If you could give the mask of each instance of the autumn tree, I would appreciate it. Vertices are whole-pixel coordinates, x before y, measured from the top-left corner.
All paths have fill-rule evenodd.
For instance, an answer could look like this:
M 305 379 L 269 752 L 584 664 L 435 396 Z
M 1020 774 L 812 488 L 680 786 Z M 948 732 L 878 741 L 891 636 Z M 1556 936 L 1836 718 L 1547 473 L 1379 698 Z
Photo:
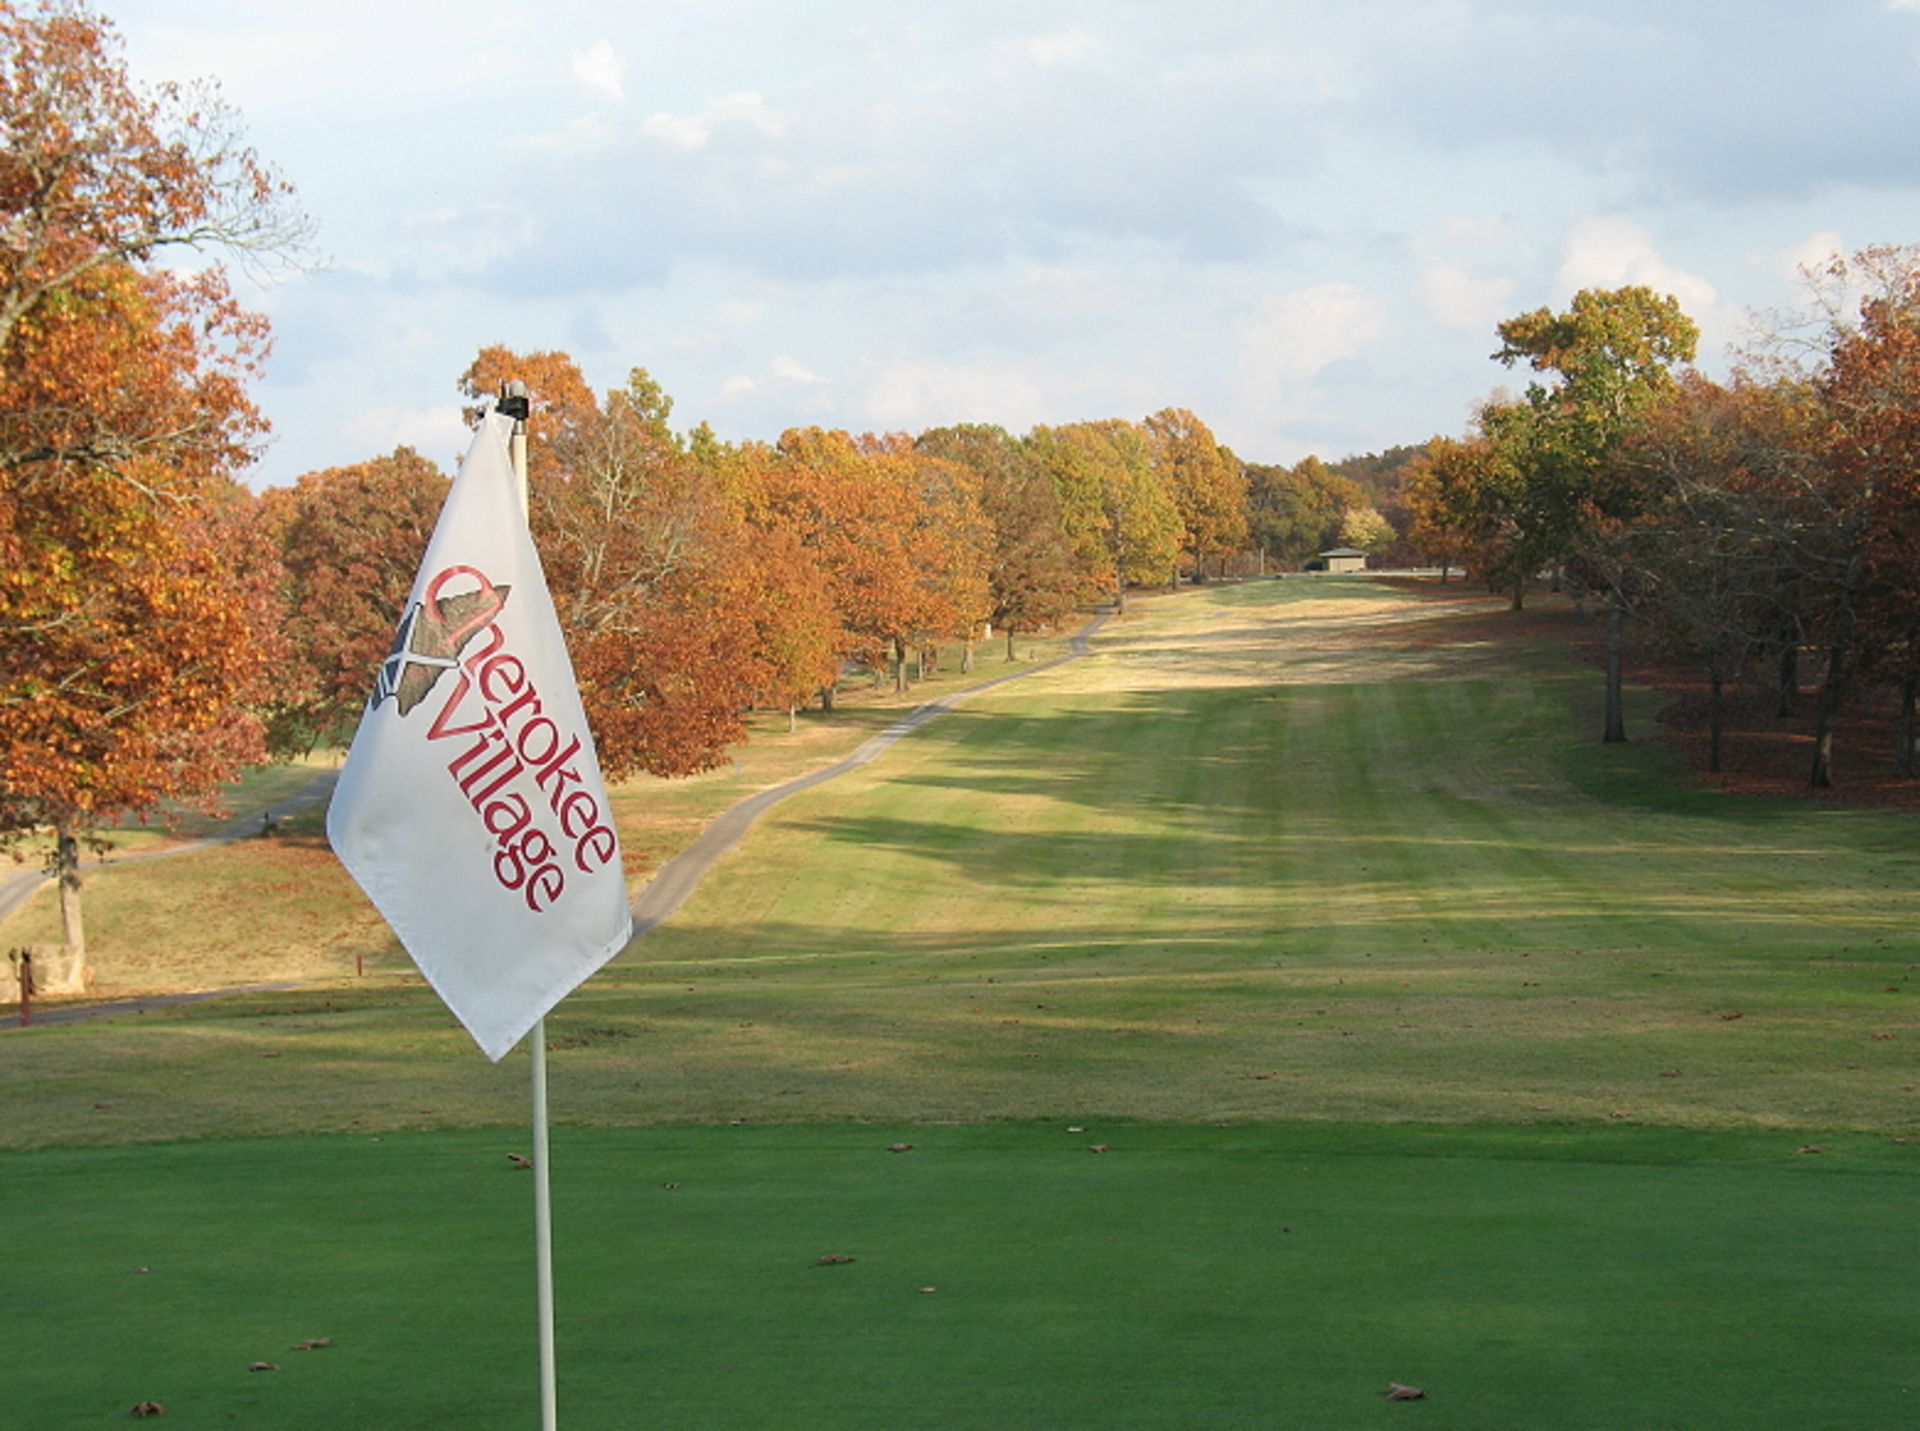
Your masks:
M 1631 604 L 1631 567 L 1607 561 L 1610 525 L 1629 521 L 1650 496 L 1634 479 L 1636 470 L 1617 461 L 1619 449 L 1650 404 L 1673 389 L 1673 366 L 1690 361 L 1698 345 L 1699 331 L 1674 298 L 1635 284 L 1611 290 L 1582 289 L 1563 313 L 1542 307 L 1498 324 L 1501 346 L 1493 356 L 1508 367 L 1522 362 L 1546 380 L 1531 382 L 1521 403 L 1488 405 L 1481 424 L 1511 482 L 1503 496 L 1511 505 L 1514 529 L 1510 560 L 1516 606 L 1528 567 L 1586 559 L 1588 581 L 1604 591 L 1608 604 L 1609 678 L 1603 741 L 1625 740 L 1624 711 L 1619 678 L 1624 621 Z
M 1440 564 L 1440 580 L 1445 583 L 1449 568 L 1465 562 L 1477 547 L 1475 483 L 1486 464 L 1486 454 L 1472 437 L 1462 442 L 1453 438 L 1435 438 L 1406 469 L 1404 487 L 1409 522 L 1406 539 L 1430 561 Z
M 1818 454 L 1807 393 L 1742 380 L 1724 388 L 1697 375 L 1685 375 L 1672 392 L 1646 410 L 1621 452 L 1622 463 L 1645 474 L 1650 499 L 1629 518 L 1614 523 L 1608 536 L 1622 565 L 1633 567 L 1633 605 L 1663 645 L 1699 658 L 1708 687 L 1709 769 L 1723 768 L 1724 690 L 1752 656 L 1766 652 L 1784 626 L 1795 624 L 1797 529 L 1807 508 L 1802 495 Z
M 0 370 L 8 377 L 0 396 L 0 841 L 52 830 L 68 957 L 44 980 L 51 988 L 83 988 L 88 973 L 79 898 L 79 844 L 119 816 L 147 814 L 165 800 L 211 800 L 216 784 L 263 751 L 260 722 L 245 708 L 273 651 L 273 622 L 261 604 L 275 576 L 252 540 L 250 499 L 232 478 L 264 427 L 245 390 L 265 348 L 266 322 L 236 306 L 217 261 L 190 275 L 157 269 L 153 261 L 176 248 L 268 258 L 296 247 L 305 230 L 284 186 L 239 141 L 235 117 L 209 95 L 169 87 L 143 95 L 129 81 L 112 28 L 80 5 L 55 4 L 29 14 L 0 2 Z
M 531 520 L 603 766 L 612 779 L 639 770 L 674 776 L 723 763 L 727 746 L 745 736 L 742 717 L 761 685 L 753 604 L 747 597 L 743 528 L 717 487 L 668 426 L 671 403 L 643 368 L 591 407 L 580 400 L 576 369 L 563 355 L 544 354 L 522 364 L 500 357 L 503 367 L 533 373 L 549 396 L 544 450 L 530 451 Z M 489 380 L 485 353 L 464 381 L 470 392 Z
M 274 537 L 284 571 L 285 633 L 292 649 L 271 708 L 270 734 L 280 746 L 298 750 L 349 727 L 367 700 L 370 677 L 391 644 L 395 620 L 405 602 L 450 483 L 438 466 L 404 445 L 385 457 L 302 475 L 292 487 L 270 489 L 262 499 L 275 524 Z
M 1173 574 L 1182 530 L 1179 514 L 1169 491 L 1154 467 L 1152 453 L 1143 432 L 1132 423 L 1117 419 L 1034 429 L 1026 443 L 1054 481 L 1069 538 L 1073 540 L 1087 594 L 1106 593 L 1122 613 L 1129 586 L 1168 581 Z
M 1812 781 L 1818 786 L 1831 781 L 1832 725 L 1851 660 L 1866 675 L 1890 675 L 1901 696 L 1895 770 L 1904 777 L 1913 775 L 1916 689 L 1920 684 L 1920 471 L 1920 246 L 1871 248 L 1831 264 L 1815 278 L 1817 293 L 1858 295 L 1853 314 L 1837 313 L 1825 328 L 1828 346 L 1814 384 L 1827 418 L 1827 482 L 1823 491 L 1836 551 L 1827 569 L 1839 578 L 1826 582 L 1828 669 L 1822 688 Z
M 1166 408 L 1144 419 L 1141 424 L 1155 468 L 1175 506 L 1181 525 L 1180 544 L 1189 557 L 1195 581 L 1205 580 L 1204 562 L 1241 550 L 1248 534 L 1247 481 L 1241 462 L 1218 442 L 1206 424 L 1185 408 Z
M 1015 659 L 1015 635 L 1050 628 L 1072 613 L 1076 604 L 1077 575 L 1062 515 L 1059 495 L 1045 468 L 1026 447 L 997 426 L 970 424 L 926 431 L 915 441 L 918 449 L 967 466 L 977 475 L 982 510 L 991 532 L 991 551 L 987 569 L 990 620 L 1004 632 L 1009 660 Z

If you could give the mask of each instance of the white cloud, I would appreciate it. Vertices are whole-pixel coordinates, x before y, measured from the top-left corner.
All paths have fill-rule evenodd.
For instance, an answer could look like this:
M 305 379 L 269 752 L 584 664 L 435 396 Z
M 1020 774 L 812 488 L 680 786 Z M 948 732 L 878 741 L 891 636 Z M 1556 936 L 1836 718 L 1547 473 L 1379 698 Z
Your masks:
M 725 379 L 720 390 L 723 396 L 731 397 L 749 395 L 759 390 L 760 384 L 749 374 L 734 374 Z
M 1388 331 L 1387 305 L 1356 284 L 1333 281 L 1260 299 L 1256 315 L 1238 324 L 1242 383 L 1256 393 L 1263 388 L 1272 395 L 1315 375 L 1330 364 L 1355 355 Z
M 344 424 L 346 435 L 372 453 L 385 453 L 400 445 L 410 446 L 429 458 L 439 459 L 442 455 L 463 451 L 472 437 L 456 404 L 423 408 L 389 406 L 363 409 Z
M 1648 234 L 1638 226 L 1619 218 L 1591 217 L 1578 221 L 1567 243 L 1566 256 L 1558 275 L 1561 284 L 1568 290 L 1643 285 L 1678 300 L 1682 308 L 1697 319 L 1714 308 L 1719 298 L 1715 287 L 1706 280 L 1669 265 L 1658 255 Z
M 1820 230 L 1800 242 L 1767 257 L 1763 265 L 1767 270 L 1796 283 L 1805 271 L 1818 270 L 1835 257 L 1846 252 L 1840 233 L 1832 230 Z M 1920 11 L 1920 0 L 1912 0 L 1911 7 Z
M 823 385 L 827 380 L 787 355 L 777 355 L 771 361 L 768 368 L 774 376 L 786 382 L 804 386 Z
M 1420 297 L 1428 312 L 1445 327 L 1466 332 L 1486 333 L 1510 313 L 1510 304 L 1515 285 L 1511 280 L 1496 276 L 1476 277 L 1460 264 L 1440 259 L 1429 259 L 1423 263 L 1420 280 Z
M 539 225 L 533 214 L 516 205 L 484 204 L 464 209 L 442 208 L 404 220 L 392 266 L 409 268 L 421 276 L 436 278 L 480 271 L 496 261 L 528 247 L 537 237 Z
M 678 148 L 692 150 L 706 147 L 722 126 L 742 126 L 753 129 L 765 137 L 779 139 L 787 132 L 786 118 L 771 107 L 758 92 L 742 91 L 721 96 L 699 114 L 680 116 L 660 111 L 649 117 L 642 125 L 646 133 Z
M 615 104 L 623 103 L 625 67 L 610 41 L 602 37 L 585 50 L 575 51 L 569 55 L 569 67 L 573 80 L 589 91 L 603 96 Z
M 1002 362 L 966 364 L 911 360 L 883 364 L 867 383 L 860 403 L 863 419 L 877 428 L 911 430 L 960 422 L 995 422 L 1016 431 L 1049 419 L 1059 420 L 1059 414 L 1048 410 L 1038 379 L 1017 365 Z
M 1088 33 L 1076 26 L 1063 32 L 1029 38 L 1022 47 L 1027 56 L 1037 64 L 1049 66 L 1080 58 L 1094 52 L 1098 47 L 1097 42 Z

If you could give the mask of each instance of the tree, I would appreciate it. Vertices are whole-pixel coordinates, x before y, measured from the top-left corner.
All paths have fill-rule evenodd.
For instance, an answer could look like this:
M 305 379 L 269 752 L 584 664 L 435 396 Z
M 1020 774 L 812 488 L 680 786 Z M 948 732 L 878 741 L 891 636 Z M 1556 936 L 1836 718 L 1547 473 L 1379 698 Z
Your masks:
M 270 733 L 277 744 L 298 750 L 347 727 L 366 703 L 369 677 L 390 647 L 396 615 L 403 607 L 450 482 L 436 465 L 403 445 L 387 456 L 301 476 L 293 487 L 271 489 L 262 499 L 275 521 L 277 546 L 284 571 L 285 631 L 292 650 L 270 718 Z
M 1920 457 L 1920 247 L 1868 249 L 1829 268 L 1830 279 L 1863 291 L 1856 321 L 1832 326 L 1828 356 L 1818 387 L 1829 417 L 1830 487 L 1844 527 L 1856 532 L 1860 548 L 1838 595 L 1835 635 L 1853 639 L 1863 675 L 1889 675 L 1899 688 L 1900 707 L 1895 768 L 1903 778 L 1914 774 L 1916 692 L 1920 689 Z M 1832 778 L 1820 755 L 1832 745 L 1828 691 L 1838 700 L 1838 660 L 1831 656 L 1816 742 L 1815 784 Z
M 916 441 L 916 448 L 968 466 L 978 477 L 981 507 L 991 530 L 991 552 L 987 572 L 990 620 L 1005 633 L 1009 661 L 1015 657 L 1015 634 L 1052 627 L 1072 612 L 1076 604 L 1077 575 L 1056 489 L 1045 468 L 1028 449 L 997 426 L 961 425 L 924 432 Z
M 1436 436 L 1406 470 L 1403 489 L 1409 517 L 1407 538 L 1417 551 L 1441 566 L 1441 582 L 1445 584 L 1451 566 L 1464 563 L 1472 547 L 1472 510 L 1465 494 L 1480 459 L 1471 444 Z
M 1514 443 L 1513 458 L 1522 476 L 1522 519 L 1528 547 L 1555 561 L 1569 556 L 1589 516 L 1629 508 L 1638 495 L 1610 459 L 1649 403 L 1672 389 L 1674 365 L 1692 360 L 1700 334 L 1674 298 L 1637 285 L 1610 290 L 1582 289 L 1563 314 L 1540 308 L 1504 321 L 1496 327 L 1503 344 L 1493 357 L 1508 366 L 1523 362 L 1550 381 L 1530 383 L 1519 410 L 1494 410 L 1489 435 Z
M 296 248 L 305 231 L 284 187 L 238 140 L 233 114 L 207 97 L 168 87 L 147 98 L 130 86 L 111 27 L 78 5 L 57 4 L 30 15 L 0 2 L 0 373 L 0 641 L 0 842 L 51 827 L 69 957 L 47 984 L 83 988 L 88 973 L 79 898 L 78 846 L 117 817 L 148 814 L 164 800 L 211 801 L 217 783 L 263 753 L 260 721 L 243 704 L 260 695 L 260 674 L 275 653 L 271 561 L 255 547 L 251 498 L 232 480 L 264 426 L 245 391 L 265 346 L 266 322 L 236 306 L 217 263 L 191 275 L 154 270 L 151 260 L 176 246 L 268 257 Z
M 1141 426 L 1150 447 L 1153 463 L 1174 503 L 1181 522 L 1181 546 L 1190 555 L 1194 580 L 1204 581 L 1204 562 L 1209 555 L 1217 558 L 1241 549 L 1248 535 L 1246 478 L 1240 461 L 1218 442 L 1206 424 L 1185 408 L 1166 408 L 1144 419 Z
M 1340 544 L 1369 552 L 1378 552 L 1390 545 L 1398 535 L 1384 517 L 1370 506 L 1347 509 L 1342 515 L 1337 538 Z
M 1920 307 L 1920 247 L 1877 246 L 1803 272 L 1807 299 L 1801 312 L 1777 319 L 1745 357 L 1750 367 L 1779 390 L 1806 398 L 1808 412 L 1797 437 L 1803 451 L 1818 456 L 1800 473 L 1791 549 L 1804 631 L 1826 651 L 1810 779 L 1817 788 L 1832 784 L 1834 720 L 1845 693 L 1856 676 L 1891 670 L 1905 687 L 1914 612 L 1909 540 L 1903 528 L 1914 516 L 1913 483 L 1916 322 Z M 1904 732 L 1902 760 L 1911 763 L 1910 732 Z
M 598 406 L 549 413 L 551 438 L 529 488 L 532 522 L 603 767 L 614 780 L 639 769 L 662 776 L 692 773 L 724 763 L 726 747 L 746 734 L 741 717 L 763 682 L 756 660 L 754 607 L 748 596 L 744 530 L 705 469 L 690 459 L 665 424 L 671 405 L 643 369 L 633 369 L 627 388 L 610 391 Z M 551 365 L 563 380 L 570 363 Z
M 1778 387 L 1739 382 L 1727 389 L 1696 375 L 1686 375 L 1671 393 L 1648 409 L 1622 450 L 1622 462 L 1645 473 L 1651 500 L 1630 518 L 1613 523 L 1610 536 L 1622 572 L 1614 579 L 1665 646 L 1697 655 L 1708 678 L 1709 769 L 1723 768 L 1724 688 L 1754 653 L 1765 650 L 1794 619 L 1795 529 L 1805 506 L 1795 497 L 1817 448 L 1805 442 L 1805 401 Z
M 1127 421 L 1115 419 L 1035 429 L 1028 442 L 1054 479 L 1064 510 L 1072 514 L 1067 528 L 1080 547 L 1086 575 L 1104 585 L 1123 614 L 1127 586 L 1167 580 L 1173 575 L 1182 530 L 1178 509 L 1153 464 L 1151 449 L 1142 431 Z

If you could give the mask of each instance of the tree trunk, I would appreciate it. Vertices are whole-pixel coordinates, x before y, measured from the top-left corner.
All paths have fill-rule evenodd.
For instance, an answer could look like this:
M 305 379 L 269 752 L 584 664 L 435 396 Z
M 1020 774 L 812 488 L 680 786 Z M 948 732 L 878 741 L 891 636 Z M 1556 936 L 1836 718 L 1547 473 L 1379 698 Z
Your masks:
M 973 638 L 969 637 L 963 644 L 962 675 L 969 675 L 973 673 L 975 666 L 975 644 Z
M 1624 724 L 1624 705 L 1622 671 L 1623 660 L 1625 604 L 1617 591 L 1610 594 L 1607 624 L 1605 713 L 1603 743 L 1624 743 L 1627 739 Z
M 1898 778 L 1912 779 L 1915 771 L 1916 704 L 1920 694 L 1920 674 L 1910 668 L 1902 680 L 1900 712 L 1897 727 L 1897 745 L 1895 763 L 1895 773 Z
M 1709 671 L 1709 772 L 1716 773 L 1722 772 L 1724 702 L 1723 697 L 1723 681 L 1716 663 L 1711 663 Z
M 1789 641 L 1780 651 L 1778 670 L 1778 698 L 1776 716 L 1780 718 L 1789 718 L 1794 715 L 1797 703 L 1798 683 L 1799 647 L 1796 641 Z
M 1450 563 L 1443 561 L 1440 568 L 1440 584 L 1444 585 L 1448 583 L 1450 571 Z
M 1524 591 L 1524 583 L 1517 580 L 1512 590 L 1510 610 L 1519 611 L 1523 609 Z
M 1840 603 L 1834 619 L 1833 638 L 1829 646 L 1826 672 L 1822 686 L 1810 783 L 1815 788 L 1830 788 L 1832 784 L 1832 748 L 1833 724 L 1842 693 L 1855 617 L 1855 603 L 1862 573 L 1863 559 L 1856 554 L 1849 564 L 1842 586 Z
M 36 968 L 37 984 L 42 993 L 84 993 L 92 977 L 87 963 L 86 944 L 81 899 L 81 877 L 79 871 L 79 843 L 71 828 L 63 822 L 56 826 L 55 876 L 60 900 L 64 969 L 59 971 Z
M 787 712 L 789 724 L 789 733 L 792 734 L 797 730 L 797 721 L 796 706 L 790 700 L 787 705 Z
M 1830 788 L 1832 784 L 1832 760 L 1833 724 L 1839 701 L 1844 673 L 1843 663 L 1845 654 L 1843 639 L 1836 639 L 1835 644 L 1829 648 L 1827 670 L 1821 689 L 1814 745 L 1814 755 L 1809 784 L 1815 788 Z
M 1010 625 L 1005 628 L 1006 650 L 1006 658 L 1008 662 L 1016 661 L 1015 644 L 1015 629 Z
M 831 683 L 822 687 L 819 693 L 822 712 L 830 714 L 835 710 L 835 687 Z
M 893 644 L 895 657 L 895 693 L 903 695 L 909 693 L 908 655 L 904 640 L 896 637 Z
M 1124 578 L 1119 578 L 1116 582 L 1114 597 L 1115 601 L 1115 615 L 1124 615 L 1126 599 Z
M 1259 576 L 1264 578 L 1266 574 L 1265 570 L 1267 553 L 1265 546 L 1258 547 L 1258 562 L 1257 571 Z

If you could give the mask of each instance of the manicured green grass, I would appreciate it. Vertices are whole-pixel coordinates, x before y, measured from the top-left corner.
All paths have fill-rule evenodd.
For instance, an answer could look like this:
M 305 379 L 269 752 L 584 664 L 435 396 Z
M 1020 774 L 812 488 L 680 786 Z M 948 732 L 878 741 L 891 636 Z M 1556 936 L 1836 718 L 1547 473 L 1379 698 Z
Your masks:
M 1920 884 L 1909 817 L 1737 799 L 1692 787 L 1662 747 L 1595 742 L 1595 678 L 1557 649 L 1503 642 L 1497 601 L 1438 601 L 1366 583 L 1287 581 L 1141 601 L 1082 661 L 981 696 L 858 772 L 780 805 L 675 918 L 576 993 L 550 1020 L 564 1424 L 710 1426 L 1894 1426 L 1915 1419 L 1920 1166 Z M 0 1280 L 0 1337 L 15 1355 L 0 1419 L 47 1427 L 101 1425 L 154 1398 L 179 1426 L 525 1426 L 534 1406 L 529 1180 L 504 1155 L 525 1150 L 526 1060 L 487 1065 L 419 981 L 380 961 L 370 977 L 84 1025 L 0 1034 L 0 1216 L 21 1233 Z M 154 955 L 239 968 L 248 949 L 386 948 L 362 907 L 295 837 L 172 862 L 174 896 L 120 913 Z M 783 768 L 771 742 L 730 775 L 621 794 L 628 843 L 676 849 L 707 815 Z M 1428 1390 L 1416 1406 L 1384 1401 L 1390 1379 Z
M 1595 676 L 1556 652 L 1499 644 L 1497 603 L 1439 604 L 1359 583 L 1261 583 L 1146 603 L 1099 639 L 1094 657 L 982 696 L 862 770 L 780 805 L 675 918 L 579 991 L 554 1017 L 556 1117 L 599 1125 L 681 1120 L 996 1119 L 1091 1115 L 1169 1120 L 1592 1121 L 1920 1133 L 1920 884 L 1910 817 L 1740 799 L 1691 786 L 1659 745 L 1603 746 L 1592 738 Z M 383 978 L 9 1039 L 7 1056 L 37 1096 L 0 1106 L 0 1147 L 189 1136 L 515 1123 L 521 1116 L 521 1073 L 486 1065 L 416 979 Z
M 580 1427 L 1370 1427 L 1856 1427 L 1910 1424 L 1920 1406 L 1913 1271 L 1920 1161 L 1879 1141 L 1839 1140 L 1814 1155 L 1777 1136 L 1620 1129 L 1201 1128 L 1053 1126 L 564 1130 L 556 1141 L 556 1250 L 562 1423 Z M 523 1427 L 535 1408 L 528 1179 L 503 1156 L 520 1143 L 491 1132 L 58 1151 L 0 1158 L 0 1209 L 16 1229 L 1 1303 L 11 1424 L 58 1428 L 115 1424 L 137 1400 L 162 1401 L 171 1427 Z M 1415 1407 L 1383 1400 L 1390 1380 L 1428 1392 Z

